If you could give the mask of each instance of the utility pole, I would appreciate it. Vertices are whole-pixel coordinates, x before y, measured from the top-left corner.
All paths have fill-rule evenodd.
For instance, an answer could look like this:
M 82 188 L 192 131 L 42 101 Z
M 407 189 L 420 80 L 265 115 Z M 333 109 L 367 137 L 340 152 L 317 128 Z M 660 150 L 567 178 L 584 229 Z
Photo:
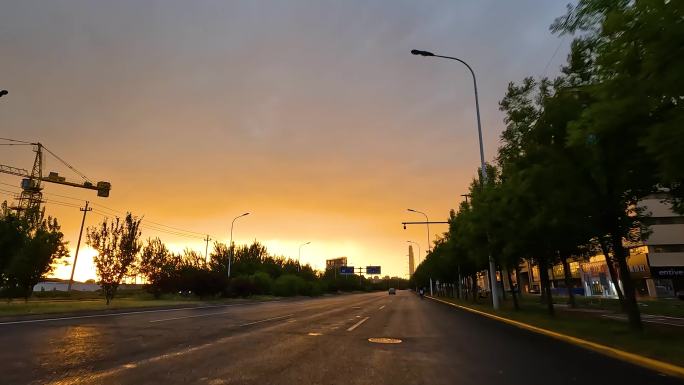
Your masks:
M 208 242 L 212 240 L 208 234 L 207 234 L 205 239 L 203 240 L 206 242 L 205 251 L 205 264 L 209 263 L 208 262 Z
M 87 212 L 92 211 L 92 208 L 89 207 L 89 201 L 85 201 L 85 208 L 79 208 L 79 210 L 83 212 L 82 222 L 81 225 L 75 255 L 69 282 L 67 291 L 70 292 L 72 287 L 75 270 L 81 241 L 84 224 Z

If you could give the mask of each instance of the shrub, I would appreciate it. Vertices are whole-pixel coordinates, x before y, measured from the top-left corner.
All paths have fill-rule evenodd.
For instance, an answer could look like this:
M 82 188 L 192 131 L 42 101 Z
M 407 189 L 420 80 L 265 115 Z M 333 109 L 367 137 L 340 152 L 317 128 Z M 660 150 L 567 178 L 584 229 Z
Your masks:
M 274 287 L 273 291 L 275 295 L 287 297 L 288 296 L 293 296 L 301 294 L 306 291 L 307 282 L 306 282 L 301 278 L 294 275 L 288 274 L 284 274 L 275 280 Z
M 274 283 L 272 278 L 267 273 L 259 271 L 254 274 L 250 277 L 254 291 L 252 294 L 271 294 L 273 290 Z

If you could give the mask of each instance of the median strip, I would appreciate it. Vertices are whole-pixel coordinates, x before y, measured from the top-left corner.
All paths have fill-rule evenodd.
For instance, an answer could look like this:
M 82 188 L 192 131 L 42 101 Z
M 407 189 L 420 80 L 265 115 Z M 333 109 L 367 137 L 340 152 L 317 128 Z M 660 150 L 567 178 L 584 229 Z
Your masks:
M 544 335 L 569 343 L 624 361 L 643 367 L 677 377 L 684 378 L 684 367 L 679 366 L 610 347 L 593 342 L 563 334 L 492 314 L 429 296 L 425 296 L 429 299 L 476 314 L 493 319 L 527 330 Z

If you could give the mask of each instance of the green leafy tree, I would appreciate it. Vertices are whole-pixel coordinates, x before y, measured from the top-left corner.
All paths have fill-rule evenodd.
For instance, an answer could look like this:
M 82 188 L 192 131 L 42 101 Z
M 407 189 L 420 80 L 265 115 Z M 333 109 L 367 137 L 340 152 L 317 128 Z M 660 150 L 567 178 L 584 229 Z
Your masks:
M 164 285 L 169 280 L 176 268 L 173 255 L 158 237 L 153 239 L 148 239 L 146 244 L 142 249 L 138 266 L 138 272 L 146 279 L 149 290 L 153 293 L 156 298 L 160 297 L 165 288 Z
M 681 70 L 684 66 L 684 28 L 681 21 L 684 16 L 684 3 L 678 1 L 580 0 L 552 25 L 553 32 L 562 33 L 578 33 L 584 54 L 575 56 L 585 58 L 584 73 L 591 73 L 591 86 L 587 91 L 594 99 L 578 125 L 585 126 L 589 123 L 603 141 L 613 133 L 627 137 L 631 144 L 623 150 L 626 154 L 636 149 L 635 161 L 642 162 L 649 168 L 648 175 L 634 175 L 634 179 L 655 176 L 661 186 L 669 187 L 673 195 L 673 203 L 677 210 L 684 213 L 684 151 L 684 102 L 681 91 L 684 87 L 684 79 L 681 75 Z M 647 155 L 651 160 L 645 163 L 643 155 Z M 624 144 L 624 140 L 616 143 Z
M 620 276 L 624 291 L 623 307 L 627 314 L 632 328 L 641 329 L 641 321 L 634 288 L 626 260 L 627 253 L 623 245 L 643 224 L 638 205 L 640 200 L 659 188 L 668 187 L 673 195 L 675 209 L 682 210 L 682 144 L 684 140 L 684 116 L 681 94 L 683 83 L 680 71 L 683 63 L 684 29 L 681 22 L 684 4 L 676 1 L 581 0 L 553 24 L 552 29 L 559 33 L 577 33 L 568 65 L 564 70 L 576 96 L 586 102 L 580 115 L 570 122 L 566 144 L 583 155 L 577 159 L 577 167 L 583 171 L 597 207 L 594 223 L 599 229 L 597 238 L 609 259 L 608 265 L 613 276 Z
M 14 257 L 19 251 L 24 243 L 25 237 L 24 224 L 17 215 L 13 214 L 8 208 L 6 202 L 3 202 L 2 209 L 0 212 L 0 289 L 2 289 L 9 295 L 11 290 L 8 289 L 9 281 L 7 268 Z
M 128 213 L 123 220 L 118 217 L 110 221 L 106 218 L 99 226 L 87 228 L 87 244 L 96 250 L 97 254 L 94 258 L 98 278 L 108 306 L 114 297 L 118 288 L 125 277 L 129 276 L 142 245 L 140 238 L 141 233 L 139 228 L 141 220 Z
M 68 255 L 68 251 L 57 221 L 53 217 L 44 218 L 44 212 L 41 212 L 34 222 L 30 222 L 13 214 L 7 213 L 0 221 L 0 245 L 4 250 L 2 259 L 6 259 L 4 270 L 4 279 L 9 291 L 20 295 L 26 299 L 30 298 L 34 286 L 54 270 L 54 264 Z
M 582 106 L 575 95 L 565 92 L 566 82 L 562 77 L 552 82 L 545 79 L 539 82 L 527 77 L 520 85 L 511 83 L 500 107 L 505 114 L 506 129 L 502 135 L 502 144 L 497 159 L 502 169 L 503 191 L 499 212 L 494 216 L 508 218 L 508 225 L 514 224 L 518 230 L 510 229 L 503 234 L 516 234 L 503 240 L 506 254 L 521 259 L 527 253 L 539 263 L 543 296 L 552 315 L 553 309 L 548 273 L 548 268 L 559 262 L 563 263 L 570 304 L 574 306 L 574 298 L 571 292 L 568 262 L 569 257 L 580 255 L 580 251 L 598 231 L 591 219 L 597 208 L 594 204 L 586 175 L 576 164 L 580 153 L 565 145 L 569 122 L 581 113 Z

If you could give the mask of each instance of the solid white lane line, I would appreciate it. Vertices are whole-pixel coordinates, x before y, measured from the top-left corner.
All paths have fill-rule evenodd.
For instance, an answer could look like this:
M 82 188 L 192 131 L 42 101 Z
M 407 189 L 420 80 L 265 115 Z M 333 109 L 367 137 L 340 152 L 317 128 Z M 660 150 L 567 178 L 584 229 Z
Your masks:
M 347 329 L 347 331 L 352 331 L 362 324 L 363 323 L 371 317 L 366 317 L 364 318 L 352 326 Z
M 287 318 L 291 317 L 295 314 L 289 314 L 287 315 L 281 316 L 255 321 L 239 325 L 237 326 L 242 327 L 257 324 L 270 321 Z
M 221 308 L 254 304 L 259 302 L 252 302 L 252 303 L 221 305 L 215 305 L 196 307 L 175 308 L 169 309 L 148 310 L 140 311 L 119 312 L 117 313 L 100 314 L 77 316 L 61 317 L 27 320 L 0 322 L 0 325 L 22 324 L 33 323 L 68 320 L 93 318 L 110 317 L 152 313 L 157 313 L 190 310 L 194 310 L 214 308 Z
M 379 310 L 383 310 L 381 309 L 385 308 L 385 305 L 383 305 L 379 307 Z

